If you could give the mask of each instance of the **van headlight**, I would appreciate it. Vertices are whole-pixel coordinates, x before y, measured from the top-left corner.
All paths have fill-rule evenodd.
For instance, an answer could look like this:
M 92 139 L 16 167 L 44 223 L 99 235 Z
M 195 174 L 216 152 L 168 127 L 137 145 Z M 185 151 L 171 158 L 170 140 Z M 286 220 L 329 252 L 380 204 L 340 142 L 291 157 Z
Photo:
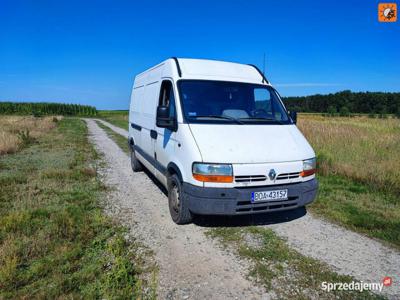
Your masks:
M 193 176 L 196 180 L 204 182 L 230 183 L 233 182 L 233 169 L 231 164 L 217 164 L 197 163 L 193 163 L 192 170 Z
M 315 157 L 310 159 L 304 160 L 303 161 L 303 170 L 300 174 L 301 177 L 305 177 L 310 176 L 316 173 L 316 159 Z

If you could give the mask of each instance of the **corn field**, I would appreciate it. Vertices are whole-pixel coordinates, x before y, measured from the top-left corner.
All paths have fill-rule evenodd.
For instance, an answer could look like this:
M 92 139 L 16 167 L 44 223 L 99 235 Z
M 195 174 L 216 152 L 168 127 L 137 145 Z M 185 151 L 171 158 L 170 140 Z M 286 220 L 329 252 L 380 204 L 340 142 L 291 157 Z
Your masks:
M 79 116 L 93 116 L 97 115 L 97 109 L 93 106 L 73 104 L 53 103 L 31 103 L 23 102 L 19 103 L 13 102 L 0 102 L 0 115 L 32 115 L 36 116 L 49 115 Z

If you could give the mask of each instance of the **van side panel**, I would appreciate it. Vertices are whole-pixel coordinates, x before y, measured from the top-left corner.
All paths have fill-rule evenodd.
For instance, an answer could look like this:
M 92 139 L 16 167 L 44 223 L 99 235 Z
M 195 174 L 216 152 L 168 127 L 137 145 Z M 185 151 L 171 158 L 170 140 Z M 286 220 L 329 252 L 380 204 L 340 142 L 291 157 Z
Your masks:
M 130 108 L 129 119 L 129 137 L 133 138 L 135 144 L 138 145 L 141 143 L 140 140 L 140 131 L 139 131 L 137 126 L 135 125 L 138 125 L 138 120 L 140 117 L 142 109 L 140 103 L 144 96 L 144 89 L 143 85 L 138 87 L 134 87 L 132 91 Z
M 142 110 L 141 111 L 141 121 L 140 119 L 141 126 L 147 129 L 154 129 L 155 123 L 156 113 L 156 109 L 158 100 L 160 85 L 160 81 L 156 81 L 148 84 L 144 87 L 144 101 L 142 101 L 141 106 Z
M 144 91 L 144 101 L 140 104 L 142 104 L 142 112 L 140 117 L 140 121 L 139 125 L 141 126 L 140 137 L 140 143 L 138 145 L 144 153 L 143 155 L 149 157 L 154 158 L 155 140 L 151 136 L 151 131 L 154 130 L 155 124 L 155 119 L 156 101 L 158 101 L 158 92 L 160 84 L 158 81 L 152 83 L 145 86 Z M 153 173 L 155 172 L 155 168 L 153 167 L 149 170 Z
M 155 152 L 155 139 L 151 137 L 151 131 L 155 129 L 156 115 L 156 110 L 158 103 L 159 97 L 160 83 L 162 71 L 164 64 L 161 64 L 151 69 L 140 74 L 136 77 L 132 94 L 129 120 L 131 124 L 130 129 L 130 136 L 134 138 L 135 146 L 138 147 L 137 154 L 138 159 L 153 173 L 155 172 L 155 168 L 149 163 L 149 158 L 154 160 Z M 132 128 L 132 122 L 134 125 Z

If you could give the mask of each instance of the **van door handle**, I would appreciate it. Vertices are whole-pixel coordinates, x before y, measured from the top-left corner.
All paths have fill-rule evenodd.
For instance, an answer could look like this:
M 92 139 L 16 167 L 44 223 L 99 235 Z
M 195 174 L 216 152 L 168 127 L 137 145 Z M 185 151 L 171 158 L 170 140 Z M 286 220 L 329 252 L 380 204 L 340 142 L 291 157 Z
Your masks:
M 157 139 L 157 131 L 153 130 L 150 130 L 150 135 L 152 139 Z

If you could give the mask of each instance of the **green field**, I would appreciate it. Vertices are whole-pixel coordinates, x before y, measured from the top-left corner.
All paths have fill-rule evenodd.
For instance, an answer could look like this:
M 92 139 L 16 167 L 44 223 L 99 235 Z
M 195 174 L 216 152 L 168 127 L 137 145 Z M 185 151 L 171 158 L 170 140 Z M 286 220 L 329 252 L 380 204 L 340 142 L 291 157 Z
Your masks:
M 371 186 L 377 189 L 400 195 L 400 150 L 400 119 L 394 118 L 379 119 L 363 117 L 347 117 L 343 118 L 333 117 L 325 117 L 314 115 L 301 115 L 298 124 L 300 129 L 313 146 L 317 153 L 319 159 L 320 173 L 326 175 L 331 174 L 342 175 L 346 177 Z
M 99 111 L 99 112 L 98 116 L 103 119 L 115 125 L 127 130 L 128 128 L 128 111 L 122 110 L 102 110 L 104 111 Z
M 154 271 L 143 268 L 146 257 L 136 253 L 148 253 L 137 241 L 125 241 L 126 230 L 104 215 L 100 200 L 107 190 L 97 178 L 98 156 L 87 138 L 87 127 L 81 119 L 64 118 L 52 129 L 43 135 L 39 135 L 28 145 L 15 154 L 7 154 L 0 156 L 0 299 L 31 298 L 60 299 L 73 298 L 105 299 L 154 298 L 155 290 L 153 284 L 141 279 L 143 275 Z
M 320 188 L 317 200 L 307 208 L 315 214 L 353 230 L 384 241 L 395 247 L 400 247 L 400 174 L 400 119 L 391 118 L 379 119 L 373 119 L 366 117 L 325 117 L 318 115 L 308 115 L 300 114 L 298 125 L 317 153 L 318 161 L 318 178 L 320 182 Z M 127 111 L 101 111 L 100 116 L 115 125 L 126 128 L 128 118 Z

